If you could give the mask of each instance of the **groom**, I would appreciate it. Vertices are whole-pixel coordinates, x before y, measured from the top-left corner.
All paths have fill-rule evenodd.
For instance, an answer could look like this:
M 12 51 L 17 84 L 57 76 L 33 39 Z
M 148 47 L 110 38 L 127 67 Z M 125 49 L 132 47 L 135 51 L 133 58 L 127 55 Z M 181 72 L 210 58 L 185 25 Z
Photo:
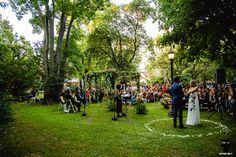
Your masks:
M 184 94 L 182 88 L 182 86 L 178 83 L 180 82 L 180 78 L 177 76 L 175 77 L 174 77 L 172 86 L 171 86 L 170 90 L 170 94 L 172 98 L 172 105 L 174 113 L 173 120 L 174 118 L 174 128 L 178 127 L 177 126 L 177 114 L 178 112 L 179 122 L 179 128 L 183 129 L 183 128 L 187 128 L 185 127 L 184 127 L 183 122 L 183 110 L 182 108 L 183 104 L 183 100 Z

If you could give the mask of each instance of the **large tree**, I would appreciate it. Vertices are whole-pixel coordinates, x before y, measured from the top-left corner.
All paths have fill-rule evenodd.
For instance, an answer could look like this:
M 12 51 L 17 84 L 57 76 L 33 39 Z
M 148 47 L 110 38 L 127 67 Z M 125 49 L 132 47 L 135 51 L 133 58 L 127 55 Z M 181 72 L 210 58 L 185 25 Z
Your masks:
M 112 7 L 107 9 L 106 11 L 99 14 L 94 22 L 94 28 L 89 36 L 88 43 L 89 45 L 87 51 L 92 54 L 97 56 L 101 60 L 105 61 L 103 65 L 104 66 L 115 69 L 118 71 L 127 70 L 131 68 L 136 69 L 137 64 L 134 64 L 139 60 L 139 56 L 141 52 L 145 52 L 147 48 L 147 41 L 149 40 L 144 29 L 143 25 L 146 20 L 150 15 L 151 8 L 148 1 L 140 0 L 135 0 L 131 3 L 126 5 L 121 6 L 117 6 L 113 5 Z
M 32 17 L 31 22 L 33 24 L 35 32 L 43 31 L 44 36 L 43 43 L 43 59 L 44 81 L 44 97 L 45 101 L 57 101 L 59 93 L 62 88 L 64 83 L 65 73 L 65 69 L 67 65 L 67 61 L 69 53 L 69 44 L 71 32 L 74 23 L 76 20 L 78 24 L 84 20 L 91 20 L 98 9 L 102 9 L 106 0 L 88 0 L 84 1 L 76 0 L 10 0 L 13 11 L 16 12 L 17 17 L 20 18 L 29 11 L 32 13 Z
M 223 67 L 236 67 L 235 57 L 236 53 L 236 9 L 236 0 L 180 0 L 176 1 L 172 0 L 154 0 L 158 6 L 158 14 L 157 19 L 159 20 L 160 28 L 166 31 L 161 41 L 162 45 L 169 45 L 173 43 L 179 44 L 187 51 L 186 56 L 190 60 L 202 56 L 218 61 Z

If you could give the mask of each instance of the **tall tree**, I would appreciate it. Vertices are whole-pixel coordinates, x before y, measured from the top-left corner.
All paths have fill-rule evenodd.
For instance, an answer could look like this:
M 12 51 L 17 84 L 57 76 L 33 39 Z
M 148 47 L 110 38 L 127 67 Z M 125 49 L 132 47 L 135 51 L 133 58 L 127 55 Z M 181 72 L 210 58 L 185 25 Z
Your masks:
M 236 38 L 235 34 L 236 30 L 236 0 L 182 0 L 174 1 L 158 0 L 154 0 L 158 6 L 158 14 L 157 18 L 159 22 L 161 29 L 166 30 L 161 42 L 164 45 L 169 45 L 172 43 L 180 44 L 188 53 L 186 53 L 186 57 L 190 60 L 200 56 L 204 56 L 213 60 L 217 60 L 222 66 L 227 67 L 235 68 L 236 66 L 235 58 L 236 52 Z
M 44 36 L 43 43 L 43 58 L 44 80 L 44 97 L 45 101 L 57 101 L 59 93 L 62 88 L 64 83 L 65 73 L 65 69 L 67 65 L 67 62 L 69 50 L 69 44 L 72 27 L 74 22 L 77 21 L 88 20 L 92 19 L 96 11 L 103 8 L 105 4 L 106 0 L 88 0 L 84 1 L 76 0 L 37 0 L 10 0 L 11 5 L 18 18 L 20 18 L 29 11 L 31 12 L 33 17 L 31 20 L 36 32 L 39 31 L 43 31 Z
M 153 51 L 149 56 L 148 61 L 148 65 L 147 63 L 146 68 L 149 74 L 150 74 L 150 78 L 152 82 L 152 83 L 161 78 L 164 82 L 170 82 L 170 62 L 167 56 L 169 49 L 169 47 L 165 48 L 156 50 L 158 51 Z
M 88 52 L 92 53 L 101 59 L 105 59 L 109 63 L 107 66 L 115 69 L 119 71 L 126 70 L 130 68 L 135 66 L 135 63 L 139 58 L 140 53 L 145 51 L 145 48 L 147 48 L 147 44 L 148 38 L 144 29 L 143 25 L 147 18 L 149 17 L 151 8 L 148 1 L 140 0 L 134 0 L 133 2 L 127 5 L 119 6 L 113 6 L 109 8 L 104 12 L 99 14 L 94 22 L 95 27 L 89 37 L 88 44 L 89 42 Z

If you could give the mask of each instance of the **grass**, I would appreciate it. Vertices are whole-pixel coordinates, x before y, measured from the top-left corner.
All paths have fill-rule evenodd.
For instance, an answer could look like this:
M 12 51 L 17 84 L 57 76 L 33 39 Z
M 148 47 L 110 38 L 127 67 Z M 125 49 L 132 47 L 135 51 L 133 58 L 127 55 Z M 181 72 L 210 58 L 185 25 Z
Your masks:
M 176 135 L 197 134 L 206 134 L 209 132 L 217 132 L 218 128 L 214 124 L 203 122 L 201 126 L 197 127 L 189 127 L 186 129 L 173 129 L 172 120 L 158 121 L 149 126 L 156 130 L 152 133 L 143 125 L 153 120 L 160 119 L 166 119 L 168 110 L 164 109 L 160 104 L 156 103 L 146 104 L 149 111 L 146 115 L 137 115 L 133 106 L 128 106 L 128 116 L 120 118 L 117 122 L 111 120 L 113 113 L 107 110 L 106 103 L 98 104 L 92 104 L 88 106 L 87 116 L 81 116 L 81 113 L 65 113 L 57 110 L 57 104 L 47 105 L 17 103 L 13 105 L 14 109 L 14 121 L 9 123 L 0 125 L 0 156 L 19 157 L 88 157 L 134 157 L 183 156 L 193 157 L 202 156 L 218 156 L 218 153 L 223 151 L 219 140 L 227 138 L 231 139 L 231 146 L 230 152 L 236 153 L 234 149 L 236 145 L 236 122 L 227 115 L 224 120 L 220 120 L 218 113 L 213 116 L 211 120 L 227 125 L 232 131 L 227 134 L 218 133 L 208 137 L 192 137 L 188 138 L 168 137 L 163 136 L 159 133 L 164 133 Z M 201 111 L 201 118 L 206 119 L 211 114 L 204 111 Z M 187 112 L 184 110 L 184 117 L 186 117 Z

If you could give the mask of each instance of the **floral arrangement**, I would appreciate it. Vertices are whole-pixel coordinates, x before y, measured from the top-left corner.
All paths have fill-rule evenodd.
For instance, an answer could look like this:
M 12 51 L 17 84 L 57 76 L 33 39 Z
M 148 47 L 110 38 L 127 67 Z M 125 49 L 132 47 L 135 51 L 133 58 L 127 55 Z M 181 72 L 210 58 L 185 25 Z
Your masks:
M 147 111 L 145 104 L 144 106 L 144 101 L 142 97 L 140 96 L 138 96 L 134 104 L 134 105 L 136 109 L 136 113 L 139 114 L 144 114 L 148 112 L 148 109 Z
M 136 104 L 140 103 L 144 103 L 144 99 L 140 96 L 138 96 L 136 102 Z
M 169 108 L 171 104 L 171 96 L 169 94 L 165 93 L 166 94 L 163 94 L 161 99 L 160 100 L 161 105 L 165 106 L 163 107 L 165 108 Z

